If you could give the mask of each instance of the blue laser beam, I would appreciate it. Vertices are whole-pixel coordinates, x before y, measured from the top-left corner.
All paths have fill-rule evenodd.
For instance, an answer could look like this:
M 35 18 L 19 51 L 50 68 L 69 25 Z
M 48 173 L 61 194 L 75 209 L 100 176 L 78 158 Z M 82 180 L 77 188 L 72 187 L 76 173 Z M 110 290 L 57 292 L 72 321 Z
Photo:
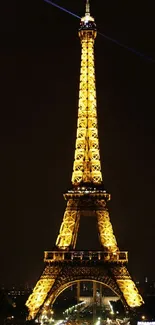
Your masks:
M 133 48 L 129 47 L 128 46 L 123 44 L 116 40 L 102 33 L 98 32 L 99 35 L 102 36 L 108 40 L 109 40 L 117 45 L 118 45 L 123 48 L 126 49 L 135 54 L 138 56 L 140 56 L 150 61 L 155 62 L 155 60 L 148 56 L 147 56 L 144 54 L 138 51 Z
M 79 19 L 81 19 L 81 17 L 75 14 L 70 11 L 69 11 L 66 9 L 56 4 L 49 0 L 44 0 L 44 2 L 46 2 L 52 5 L 65 12 Z
M 154 63 L 155 61 L 152 57 L 147 56 L 141 52 L 140 52 L 133 48 L 129 47 L 128 46 L 123 44 L 116 40 L 102 33 L 98 32 L 98 34 L 106 39 L 123 48 L 145 59 Z M 81 19 L 81 17 L 77 15 L 72 12 L 61 6 L 60 6 L 52 1 L 50 0 L 44 0 L 44 2 L 48 2 L 47 3 L 52 5 L 65 12 L 79 19 Z

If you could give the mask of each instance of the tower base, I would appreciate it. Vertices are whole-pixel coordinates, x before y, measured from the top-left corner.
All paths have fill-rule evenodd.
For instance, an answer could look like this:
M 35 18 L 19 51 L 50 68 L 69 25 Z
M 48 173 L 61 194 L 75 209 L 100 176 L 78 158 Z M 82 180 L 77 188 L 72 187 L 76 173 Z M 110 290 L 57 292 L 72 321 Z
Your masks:
M 42 275 L 36 285 L 26 304 L 29 309 L 29 320 L 42 317 L 46 314 L 46 317 L 52 317 L 52 305 L 60 294 L 71 285 L 81 281 L 91 281 L 100 283 L 105 286 L 109 287 L 120 299 L 127 310 L 140 306 L 143 302 L 134 283 L 131 278 L 126 266 L 127 258 L 126 252 L 118 252 L 114 254 L 105 253 L 102 251 L 70 251 L 66 252 L 62 251 L 53 251 L 51 252 L 45 252 L 45 259 L 46 265 Z

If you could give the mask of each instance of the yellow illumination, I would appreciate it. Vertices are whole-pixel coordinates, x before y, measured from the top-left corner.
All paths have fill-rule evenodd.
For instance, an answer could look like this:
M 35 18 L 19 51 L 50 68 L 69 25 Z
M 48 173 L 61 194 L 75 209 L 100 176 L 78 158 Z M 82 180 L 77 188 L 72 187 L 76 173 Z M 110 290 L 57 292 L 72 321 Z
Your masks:
M 57 276 L 61 269 L 61 267 L 52 267 L 46 266 L 44 270 L 42 275 L 38 281 L 32 293 L 29 297 L 26 303 L 27 308 L 28 306 L 29 312 L 28 318 L 29 320 L 34 319 L 40 308 L 43 304 L 47 297 L 48 293 L 53 285 Z
M 132 308 L 141 306 L 144 302 L 142 298 L 137 289 L 135 284 L 131 278 L 131 277 L 126 267 L 127 266 L 116 266 L 112 271 L 115 277 L 117 283 L 129 307 L 130 306 Z
M 81 58 L 80 83 L 78 113 L 77 130 L 75 150 L 72 179 L 73 188 L 64 195 L 67 201 L 67 205 L 56 242 L 57 250 L 51 256 L 51 261 L 48 257 L 48 252 L 45 252 L 45 259 L 46 265 L 44 271 L 27 301 L 26 304 L 29 310 L 29 320 L 35 318 L 39 314 L 48 317 L 50 306 L 55 300 L 59 293 L 63 291 L 65 287 L 67 288 L 70 281 L 73 281 L 72 272 L 74 275 L 74 258 L 71 262 L 67 260 L 68 251 L 75 250 L 79 226 L 80 218 L 85 216 L 96 217 L 98 225 L 99 236 L 102 248 L 102 250 L 99 255 L 98 260 L 100 270 L 90 266 L 92 274 L 89 274 L 89 268 L 86 266 L 85 261 L 81 256 L 80 262 L 82 266 L 82 275 L 85 280 L 87 274 L 89 279 L 96 281 L 96 272 L 101 274 L 101 278 L 104 273 L 104 267 L 106 262 L 108 282 L 112 280 L 116 287 L 116 291 L 126 302 L 129 307 L 133 308 L 143 304 L 143 300 L 138 291 L 126 267 L 127 257 L 127 252 L 124 258 L 119 250 L 110 219 L 108 210 L 106 204 L 110 197 L 102 187 L 102 178 L 99 145 L 97 119 L 96 87 L 95 82 L 94 51 L 94 44 L 97 32 L 94 23 L 94 18 L 90 16 L 89 0 L 87 0 L 86 7 L 86 14 L 81 20 L 81 27 L 79 34 L 82 49 Z M 79 273 L 81 265 L 79 269 L 75 268 L 77 272 L 74 281 L 79 281 Z M 89 257 L 89 262 L 94 260 L 91 253 L 91 260 Z M 88 232 L 88 237 L 90 232 L 86 229 L 86 237 Z
M 104 248 L 105 249 L 109 252 L 114 253 L 119 250 L 117 244 L 116 239 L 113 232 L 112 224 L 111 224 L 108 210 L 104 208 L 102 210 L 102 204 L 105 205 L 105 202 L 102 200 L 98 201 L 98 209 L 96 213 L 97 214 L 98 226 L 99 230 L 100 238 L 101 243 Z
M 97 112 L 95 75 L 94 58 L 94 42 L 96 35 L 96 31 L 82 30 L 79 34 L 81 41 L 82 50 L 81 59 L 80 82 L 79 99 L 78 117 L 77 130 L 76 145 L 72 177 L 72 184 L 75 185 L 82 183 L 80 182 L 87 183 L 101 184 L 102 180 L 100 157 L 99 148 L 99 144 L 97 122 Z M 85 17 L 82 19 L 86 19 L 86 15 Z
M 59 249 L 63 249 L 64 250 L 70 247 L 75 248 L 77 237 L 79 225 L 80 216 L 80 212 L 78 210 L 78 201 L 76 201 L 72 199 L 68 200 L 68 201 L 66 210 L 64 214 L 63 221 L 61 225 L 59 234 L 56 241 L 56 245 Z
M 141 306 L 144 302 L 137 289 L 135 284 L 131 278 L 130 277 L 126 279 L 121 279 L 117 280 L 117 282 L 121 291 L 122 291 L 124 297 L 128 305 L 132 308 Z

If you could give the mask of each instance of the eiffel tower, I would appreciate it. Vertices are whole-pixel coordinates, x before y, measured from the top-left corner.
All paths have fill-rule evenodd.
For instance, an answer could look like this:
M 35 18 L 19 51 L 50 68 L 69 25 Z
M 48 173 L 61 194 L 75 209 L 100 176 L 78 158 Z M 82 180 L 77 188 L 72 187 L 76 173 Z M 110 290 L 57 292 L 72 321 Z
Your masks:
M 63 291 L 70 286 L 83 280 L 97 282 L 110 288 L 119 296 L 126 309 L 133 309 L 143 304 L 143 300 L 138 291 L 127 269 L 128 253 L 119 250 L 110 219 L 106 203 L 110 200 L 110 196 L 106 191 L 104 187 L 102 178 L 99 145 L 97 121 L 97 112 L 94 59 L 94 44 L 97 33 L 96 25 L 94 19 L 90 14 L 90 7 L 89 0 L 87 0 L 85 16 L 81 20 L 79 31 L 79 35 L 82 49 L 81 58 L 80 83 L 76 142 L 72 178 L 72 188 L 64 195 L 67 205 L 56 243 L 56 247 L 54 251 L 45 252 L 44 255 L 45 268 L 26 304 L 29 310 L 29 320 L 46 316 L 50 318 L 52 305 L 59 295 Z M 101 248 L 101 251 L 79 251 L 75 249 L 77 240 L 80 218 L 85 216 L 90 217 L 96 217 Z

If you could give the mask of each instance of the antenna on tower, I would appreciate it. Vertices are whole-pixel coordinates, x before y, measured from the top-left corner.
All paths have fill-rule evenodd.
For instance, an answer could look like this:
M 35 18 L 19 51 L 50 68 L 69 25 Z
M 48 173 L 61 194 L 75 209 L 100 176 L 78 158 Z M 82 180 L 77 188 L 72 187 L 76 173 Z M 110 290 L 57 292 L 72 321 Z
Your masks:
M 86 15 L 89 16 L 90 16 L 90 4 L 89 0 L 86 0 Z

